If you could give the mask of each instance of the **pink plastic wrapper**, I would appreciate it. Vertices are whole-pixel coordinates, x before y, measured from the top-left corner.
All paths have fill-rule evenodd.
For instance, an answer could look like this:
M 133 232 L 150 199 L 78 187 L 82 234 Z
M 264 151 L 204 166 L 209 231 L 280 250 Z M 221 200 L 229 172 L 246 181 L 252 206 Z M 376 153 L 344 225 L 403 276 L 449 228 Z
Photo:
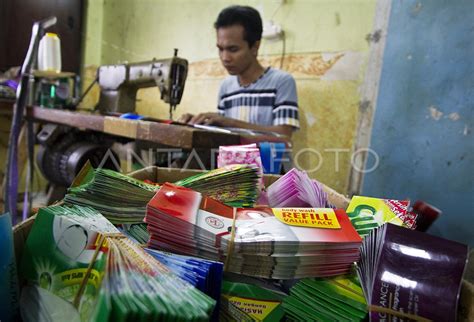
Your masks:
M 255 143 L 253 144 L 244 145 L 222 146 L 219 147 L 219 152 L 217 160 L 218 167 L 222 167 L 227 165 L 236 164 L 247 164 L 254 165 L 258 167 L 258 172 L 260 177 L 259 182 L 259 189 L 261 192 L 264 188 L 263 175 L 263 167 L 261 158 L 260 151 Z
M 322 186 L 318 181 L 310 179 L 306 172 L 293 168 L 287 173 L 276 181 L 267 189 L 268 199 L 268 204 L 272 207 L 276 208 L 281 207 L 306 207 L 321 208 L 330 207 L 327 195 Z

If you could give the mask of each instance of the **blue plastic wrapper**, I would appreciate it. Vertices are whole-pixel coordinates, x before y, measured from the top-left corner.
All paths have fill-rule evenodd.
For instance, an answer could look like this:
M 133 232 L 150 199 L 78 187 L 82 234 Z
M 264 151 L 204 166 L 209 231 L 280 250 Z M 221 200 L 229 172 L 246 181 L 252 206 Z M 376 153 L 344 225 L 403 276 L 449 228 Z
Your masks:
M 19 302 L 19 290 L 17 274 L 17 270 L 13 245 L 13 238 L 11 218 L 10 214 L 7 213 L 0 216 L 0 286 L 0 321 L 14 321 L 17 317 Z

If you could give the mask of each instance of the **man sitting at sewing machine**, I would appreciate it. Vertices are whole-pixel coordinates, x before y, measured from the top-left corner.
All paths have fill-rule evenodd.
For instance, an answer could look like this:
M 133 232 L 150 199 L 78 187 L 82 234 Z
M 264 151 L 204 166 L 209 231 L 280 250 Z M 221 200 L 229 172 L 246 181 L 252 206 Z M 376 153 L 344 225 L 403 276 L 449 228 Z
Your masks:
M 286 72 L 268 67 L 264 68 L 259 62 L 257 57 L 263 31 L 261 18 L 257 10 L 247 6 L 231 6 L 221 11 L 214 25 L 217 33 L 217 46 L 221 62 L 230 75 L 221 83 L 218 100 L 218 113 L 185 114 L 178 120 L 183 123 L 213 125 L 227 127 L 245 128 L 253 130 L 274 132 L 291 137 L 292 132 L 299 127 L 296 85 L 292 76 Z

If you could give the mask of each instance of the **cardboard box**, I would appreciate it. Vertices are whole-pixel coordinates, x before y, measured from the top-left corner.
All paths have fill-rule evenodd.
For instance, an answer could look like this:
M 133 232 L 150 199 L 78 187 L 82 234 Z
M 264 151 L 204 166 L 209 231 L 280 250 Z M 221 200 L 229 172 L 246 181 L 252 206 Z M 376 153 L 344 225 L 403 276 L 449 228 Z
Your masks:
M 462 282 L 460 297 L 458 307 L 458 321 L 466 322 L 470 321 L 474 321 L 474 284 L 465 279 Z M 472 262 L 471 263 L 470 267 L 474 266 Z
M 149 167 L 130 173 L 132 177 L 142 180 L 149 180 L 160 183 L 167 182 L 173 182 L 204 172 L 200 170 L 180 169 L 170 168 Z M 461 295 L 459 301 L 458 314 L 458 321 L 474 321 L 474 281 L 465 279 L 462 284 Z M 31 230 L 35 217 L 33 216 L 13 227 L 14 237 L 14 242 L 15 254 L 18 266 L 20 262 L 22 251 L 29 233 Z M 328 193 L 328 200 L 338 208 L 346 209 L 350 201 L 347 197 L 324 185 L 323 186 L 324 190 Z M 276 181 L 281 176 L 273 175 L 265 175 L 264 179 L 265 187 Z M 471 251 L 471 259 L 467 271 L 474 271 L 474 251 Z
M 36 215 L 33 216 L 18 224 L 13 227 L 13 235 L 14 249 L 17 266 L 18 268 L 21 258 L 23 249 L 25 245 L 28 236 L 30 232 L 35 219 Z

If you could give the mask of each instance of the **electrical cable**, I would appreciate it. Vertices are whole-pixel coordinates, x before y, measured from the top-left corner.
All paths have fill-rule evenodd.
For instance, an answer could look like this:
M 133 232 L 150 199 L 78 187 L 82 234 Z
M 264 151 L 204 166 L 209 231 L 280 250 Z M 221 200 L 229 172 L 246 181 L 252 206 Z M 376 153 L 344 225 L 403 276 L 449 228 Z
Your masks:
M 281 34 L 282 42 L 282 52 L 280 62 L 280 69 L 282 70 L 283 68 L 284 60 L 286 53 L 286 36 L 283 30 L 282 30 Z
M 84 98 L 89 92 L 92 88 L 98 81 L 98 77 L 97 76 L 94 80 L 87 88 L 75 104 L 77 106 L 81 103 Z

